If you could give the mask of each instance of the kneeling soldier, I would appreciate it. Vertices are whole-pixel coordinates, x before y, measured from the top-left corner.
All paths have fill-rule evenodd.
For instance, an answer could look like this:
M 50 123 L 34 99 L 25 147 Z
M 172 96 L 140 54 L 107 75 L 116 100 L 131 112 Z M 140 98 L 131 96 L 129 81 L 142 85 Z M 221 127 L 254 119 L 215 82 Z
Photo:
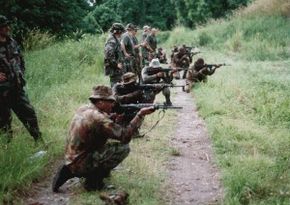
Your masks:
M 128 145 L 135 130 L 141 123 L 145 115 L 152 113 L 155 109 L 152 107 L 146 108 L 142 108 L 132 120 L 127 127 L 123 127 L 115 123 L 110 117 L 111 112 L 116 100 L 115 99 L 110 88 L 106 86 L 97 86 L 93 88 L 93 93 L 90 97 L 91 104 L 80 107 L 76 112 L 76 113 L 72 120 L 67 141 L 65 153 L 65 164 L 60 167 L 53 180 L 52 188 L 54 192 L 58 191 L 59 187 L 63 185 L 67 180 L 73 177 L 84 177 L 85 179 L 84 187 L 88 190 L 93 190 L 100 189 L 104 186 L 103 179 L 109 175 L 110 171 L 123 161 L 128 155 L 130 150 Z M 114 142 L 108 142 L 109 139 L 118 140 Z

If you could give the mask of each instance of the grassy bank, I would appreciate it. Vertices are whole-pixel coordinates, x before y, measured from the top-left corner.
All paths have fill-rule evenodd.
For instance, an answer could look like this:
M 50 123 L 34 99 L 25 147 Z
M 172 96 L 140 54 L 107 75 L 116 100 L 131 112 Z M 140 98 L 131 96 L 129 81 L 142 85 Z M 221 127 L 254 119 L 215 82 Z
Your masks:
M 63 151 L 64 141 L 70 120 L 76 108 L 81 104 L 87 101 L 92 86 L 98 83 L 107 83 L 107 80 L 100 74 L 102 71 L 102 52 L 103 38 L 95 37 L 88 37 L 79 42 L 69 41 L 60 42 L 41 50 L 32 51 L 25 53 L 25 57 L 27 70 L 26 77 L 28 83 L 26 87 L 31 101 L 37 112 L 43 137 L 49 143 L 48 154 L 41 158 L 29 158 L 35 153 L 44 148 L 34 146 L 33 141 L 21 123 L 14 117 L 13 124 L 14 138 L 11 144 L 7 147 L 3 137 L 1 135 L 0 150 L 0 202 L 3 201 L 9 204 L 15 199 L 15 194 L 17 190 L 24 190 L 28 188 L 33 179 L 45 174 L 43 169 L 47 164 L 51 164 Z
M 289 149 L 290 145 L 290 62 L 290 19 L 280 12 L 271 12 L 271 8 L 265 7 L 269 1 L 261 1 L 243 11 L 239 11 L 235 17 L 218 22 L 213 22 L 195 31 L 189 31 L 183 28 L 177 28 L 169 38 L 168 45 L 188 43 L 201 46 L 202 56 L 207 63 L 229 63 L 233 66 L 220 68 L 213 76 L 209 77 L 208 83 L 203 83 L 196 86 L 193 91 L 197 101 L 199 112 L 206 122 L 214 145 L 216 157 L 223 176 L 223 181 L 226 191 L 225 204 L 256 204 L 290 204 L 290 185 L 290 173 L 289 169 L 290 159 Z M 263 10 L 256 5 L 264 5 Z M 276 11 L 280 10 L 275 7 Z

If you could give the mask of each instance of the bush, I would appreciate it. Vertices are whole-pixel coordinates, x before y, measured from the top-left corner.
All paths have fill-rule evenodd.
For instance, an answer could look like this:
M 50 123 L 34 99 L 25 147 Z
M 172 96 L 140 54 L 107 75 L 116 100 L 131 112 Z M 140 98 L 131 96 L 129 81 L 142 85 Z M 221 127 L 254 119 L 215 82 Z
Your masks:
M 55 36 L 54 36 L 48 32 L 43 32 L 38 29 L 34 29 L 27 33 L 23 41 L 23 44 L 24 50 L 28 51 L 29 50 L 34 50 L 43 49 L 51 45 L 55 42 Z

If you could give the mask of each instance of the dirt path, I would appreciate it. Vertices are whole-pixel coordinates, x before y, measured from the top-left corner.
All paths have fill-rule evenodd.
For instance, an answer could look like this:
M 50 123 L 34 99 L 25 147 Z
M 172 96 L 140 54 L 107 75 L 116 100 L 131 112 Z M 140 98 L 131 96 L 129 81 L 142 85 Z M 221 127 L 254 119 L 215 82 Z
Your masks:
M 183 106 L 183 110 L 178 115 L 178 122 L 175 134 L 171 140 L 171 144 L 181 156 L 172 157 L 168 165 L 169 182 L 168 204 L 173 205 L 199 205 L 203 204 L 208 205 L 217 204 L 221 204 L 223 193 L 223 189 L 220 182 L 219 172 L 214 162 L 212 148 L 208 135 L 204 121 L 199 117 L 194 100 L 191 95 L 183 92 L 178 92 L 174 97 L 173 102 L 177 105 Z
M 52 180 L 54 176 L 58 166 L 61 162 L 60 160 L 59 162 L 52 166 L 50 170 L 54 170 L 50 174 L 39 182 L 32 185 L 31 188 L 30 192 L 30 196 L 26 197 L 24 198 L 26 198 L 23 203 L 25 204 L 32 205 L 67 205 L 69 201 L 70 197 L 71 197 L 76 194 L 75 193 L 77 189 L 80 185 L 79 180 L 78 178 L 74 178 L 67 181 L 60 189 L 60 193 L 53 193 L 51 187 Z

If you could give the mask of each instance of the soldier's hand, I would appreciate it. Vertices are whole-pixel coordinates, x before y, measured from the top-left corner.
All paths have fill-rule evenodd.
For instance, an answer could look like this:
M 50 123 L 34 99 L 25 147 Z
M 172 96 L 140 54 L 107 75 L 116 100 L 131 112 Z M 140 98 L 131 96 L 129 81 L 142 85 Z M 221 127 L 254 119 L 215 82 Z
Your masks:
M 156 109 L 152 106 L 150 107 L 146 107 L 141 109 L 138 114 L 142 115 L 143 116 L 153 113 L 155 110 Z
M 7 78 L 5 74 L 5 73 L 0 72 L 0 82 L 3 82 L 7 80 Z
M 122 63 L 118 63 L 117 66 L 119 69 L 122 69 L 123 67 Z
M 157 75 L 157 77 L 162 78 L 164 77 L 164 72 L 159 72 L 155 75 Z

